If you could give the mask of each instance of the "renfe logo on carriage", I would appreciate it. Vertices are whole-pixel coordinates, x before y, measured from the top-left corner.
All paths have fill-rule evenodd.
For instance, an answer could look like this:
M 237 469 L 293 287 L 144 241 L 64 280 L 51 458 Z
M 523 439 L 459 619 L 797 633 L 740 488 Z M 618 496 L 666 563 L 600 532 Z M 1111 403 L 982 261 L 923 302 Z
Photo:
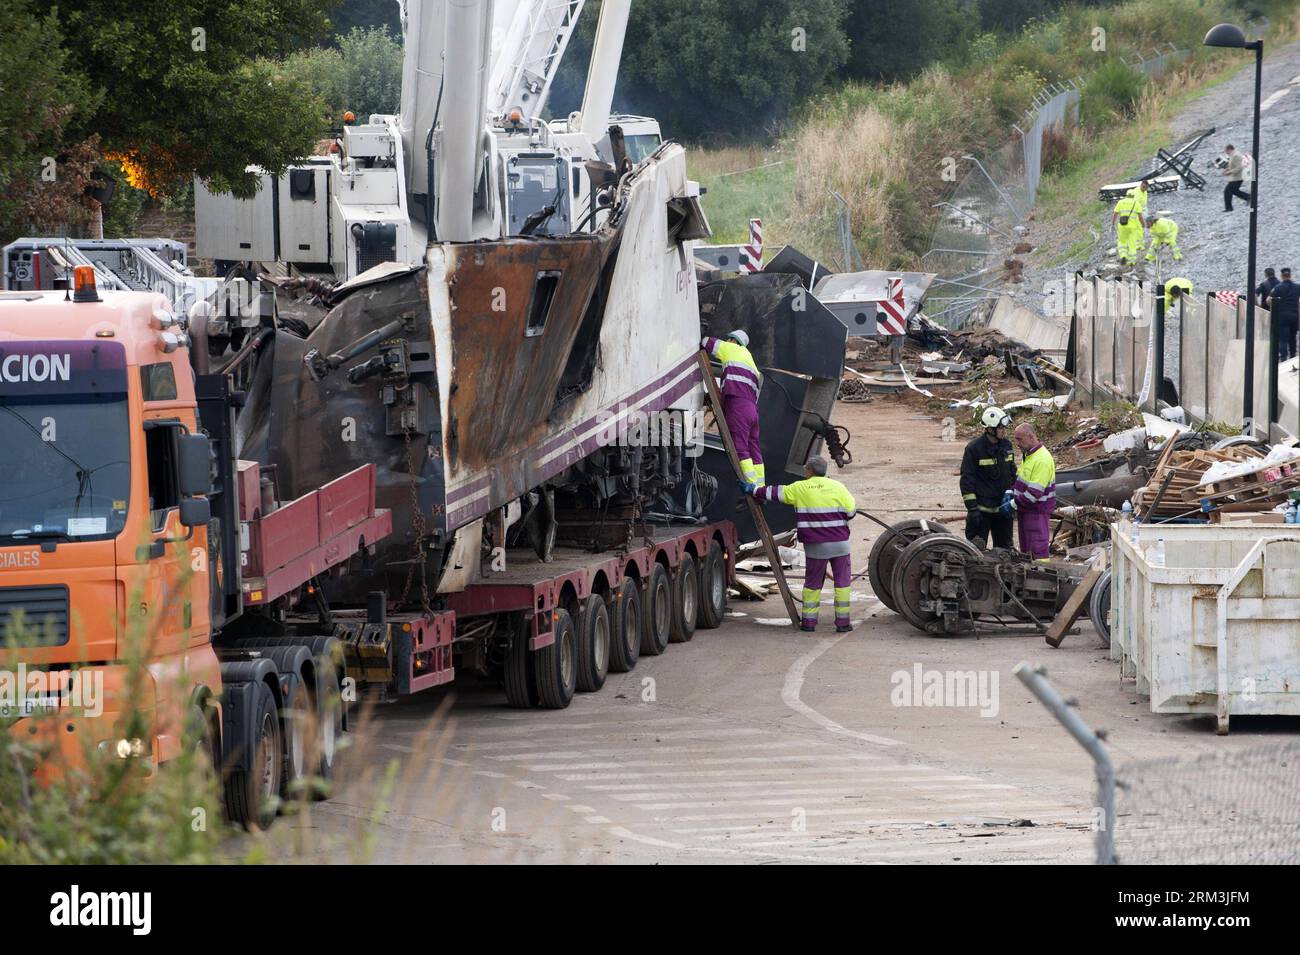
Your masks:
M 62 354 L 12 354 L 5 357 L 0 363 L 0 380 L 8 382 L 30 382 L 69 381 L 71 376 L 71 354 L 66 352 Z

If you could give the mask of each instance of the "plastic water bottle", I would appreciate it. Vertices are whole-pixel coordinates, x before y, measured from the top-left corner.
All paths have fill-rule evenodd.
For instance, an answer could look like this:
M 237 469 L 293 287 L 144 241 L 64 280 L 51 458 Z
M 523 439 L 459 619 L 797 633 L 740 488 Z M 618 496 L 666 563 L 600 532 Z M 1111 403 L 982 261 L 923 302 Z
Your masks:
M 1159 537 L 1152 549 L 1150 563 L 1156 567 L 1164 567 L 1166 558 L 1164 537 Z
M 1129 537 L 1131 545 L 1136 549 L 1139 543 L 1138 526 L 1134 519 L 1132 503 L 1128 500 L 1125 500 L 1122 505 L 1122 517 L 1127 523 L 1129 530 Z

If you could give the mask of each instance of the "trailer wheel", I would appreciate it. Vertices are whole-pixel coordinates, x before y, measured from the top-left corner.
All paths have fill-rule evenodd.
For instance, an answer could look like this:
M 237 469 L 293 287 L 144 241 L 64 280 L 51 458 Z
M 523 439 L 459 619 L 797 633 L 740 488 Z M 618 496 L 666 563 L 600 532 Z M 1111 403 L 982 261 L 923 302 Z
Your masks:
M 516 628 L 506 653 L 504 668 L 504 686 L 509 706 L 516 708 L 531 708 L 537 706 L 539 701 L 534 675 L 534 662 L 528 646 L 529 640 L 529 629 L 526 621 L 521 621 Z
M 614 592 L 611 608 L 612 632 L 609 669 L 613 672 L 627 672 L 634 668 L 639 658 L 641 645 L 641 608 L 640 591 L 635 579 L 626 579 Z
M 248 755 L 248 768 L 227 773 L 224 787 L 226 811 L 230 821 L 247 829 L 267 829 L 275 819 L 283 762 L 283 748 L 276 702 L 272 691 L 263 682 L 253 684 L 252 719 L 248 725 L 245 738 L 238 743 Z
M 309 742 L 309 735 L 314 727 L 314 718 L 305 686 L 298 684 L 282 710 L 283 768 L 280 783 L 280 794 L 285 806 L 291 801 L 302 796 L 302 789 L 312 771 L 308 762 L 312 746 Z
M 698 627 L 704 629 L 715 629 L 721 625 L 727 609 L 728 593 L 726 574 L 726 564 L 721 547 L 716 540 L 711 542 L 708 550 L 700 566 L 700 594 L 698 614 L 696 620 Z
M 316 744 L 318 748 L 317 775 L 326 785 L 313 790 L 314 797 L 321 799 L 328 798 L 329 784 L 335 779 L 340 745 L 344 729 L 344 704 L 338 672 L 329 658 L 317 658 L 316 718 L 318 725 Z
M 575 692 L 578 667 L 577 632 L 572 618 L 566 610 L 556 609 L 553 615 L 554 642 L 534 652 L 534 664 L 537 693 L 541 707 L 551 709 L 562 709 L 569 705 Z
M 603 596 L 598 593 L 590 596 L 585 602 L 581 620 L 581 633 L 577 645 L 577 688 L 584 692 L 595 692 L 603 687 L 609 670 L 611 637 L 610 616 Z
M 670 640 L 672 625 L 672 588 L 667 570 L 661 564 L 655 563 L 645 588 L 641 655 L 657 656 L 665 650 Z
M 674 582 L 672 606 L 673 610 L 670 640 L 676 643 L 689 642 L 694 636 L 698 611 L 700 603 L 700 581 L 697 563 L 691 555 L 683 553 Z

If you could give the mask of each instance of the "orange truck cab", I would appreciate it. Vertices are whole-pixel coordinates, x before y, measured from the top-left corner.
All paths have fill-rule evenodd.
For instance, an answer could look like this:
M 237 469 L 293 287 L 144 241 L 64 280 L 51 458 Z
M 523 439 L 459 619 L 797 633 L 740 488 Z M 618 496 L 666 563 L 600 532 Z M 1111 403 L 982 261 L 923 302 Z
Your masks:
M 239 624 L 251 613 L 274 612 L 312 592 L 315 578 L 390 531 L 390 513 L 374 509 L 374 469 L 361 468 L 322 490 L 281 506 L 264 495 L 256 463 L 237 461 L 232 450 L 235 403 L 223 376 L 194 374 L 183 321 L 159 293 L 96 291 L 93 269 L 78 268 L 75 292 L 0 292 L 0 568 L 0 713 L 18 718 L 9 731 L 54 745 L 69 766 L 88 758 L 139 760 L 147 773 L 178 755 L 190 740 L 205 743 L 223 772 L 227 812 L 236 822 L 267 824 L 268 809 L 296 775 L 333 773 L 334 733 L 342 730 L 340 690 L 345 673 L 328 627 L 315 634 L 289 633 L 252 642 Z M 302 727 L 313 712 L 320 729 L 311 767 Z M 143 717 L 144 733 L 128 735 L 124 717 L 129 710 Z M 248 581 L 241 570 L 251 565 L 261 576 Z

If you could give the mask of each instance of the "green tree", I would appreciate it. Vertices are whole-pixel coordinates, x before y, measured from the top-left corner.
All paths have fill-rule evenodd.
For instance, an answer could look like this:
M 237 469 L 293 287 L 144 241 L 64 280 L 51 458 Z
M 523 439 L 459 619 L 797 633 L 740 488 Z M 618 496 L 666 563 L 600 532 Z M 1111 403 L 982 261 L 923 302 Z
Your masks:
M 851 45 L 844 72 L 855 78 L 872 81 L 894 81 L 918 75 L 930 63 L 947 58 L 972 39 L 973 21 L 966 0 L 858 0 L 853 6 L 844 27 Z M 907 43 L 900 43 L 896 24 L 906 24 Z
M 979 0 L 979 14 L 981 23 L 984 28 L 1010 33 L 1018 31 L 1032 19 L 1048 16 L 1055 12 L 1064 5 L 1062 0 Z
M 59 228 L 85 216 L 89 211 L 82 196 L 98 157 L 93 138 L 78 141 L 66 135 L 70 126 L 92 113 L 100 100 L 80 74 L 70 71 L 56 12 L 36 15 L 29 0 L 7 0 L 0 21 L 0 241 L 10 241 L 20 232 L 34 227 Z
M 76 135 L 100 134 L 105 155 L 121 164 L 132 184 L 156 194 L 165 193 L 197 174 L 214 188 L 249 197 L 255 190 L 256 179 L 244 169 L 253 164 L 276 172 L 308 153 L 324 128 L 322 105 L 306 84 L 287 75 L 278 64 L 257 57 L 281 57 L 324 36 L 330 0 L 184 0 L 142 4 L 133 0 L 64 0 L 57 12 L 63 30 L 67 67 L 86 76 L 103 95 L 94 115 L 79 115 L 68 131 Z
M 294 53 L 284 61 L 283 69 L 286 74 L 307 84 L 324 103 L 332 122 L 339 123 L 345 111 L 352 111 L 360 122 L 364 122 L 370 114 L 397 113 L 400 103 L 403 46 L 384 29 L 356 27 L 339 39 L 338 48 L 318 48 Z
M 846 62 L 850 48 L 842 26 L 848 11 L 848 0 L 768 0 L 760 5 L 739 4 L 725 0 L 641 0 L 632 6 L 615 99 L 615 109 L 658 117 L 667 137 L 692 140 L 708 136 L 737 139 L 752 138 L 784 123 L 792 109 L 822 86 Z M 600 4 L 588 0 L 552 94 L 551 112 L 561 116 L 579 107 Z
M 379 27 L 385 29 L 394 37 L 400 37 L 401 33 L 399 6 L 397 0 L 345 0 L 330 11 L 330 19 L 334 34 L 339 37 L 345 36 L 354 29 Z

